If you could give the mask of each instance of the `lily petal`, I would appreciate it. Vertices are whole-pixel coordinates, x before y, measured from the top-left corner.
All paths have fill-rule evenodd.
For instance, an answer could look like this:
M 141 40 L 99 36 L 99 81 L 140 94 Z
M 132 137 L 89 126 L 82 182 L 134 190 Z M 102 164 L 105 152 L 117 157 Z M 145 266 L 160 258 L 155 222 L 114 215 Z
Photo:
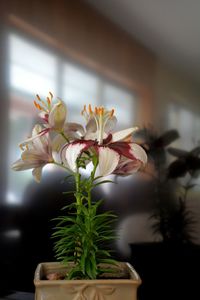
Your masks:
M 66 143 L 65 143 L 61 149 L 60 152 L 60 156 L 60 160 L 58 159 L 55 160 L 59 162 L 59 163 L 63 163 L 63 165 L 69 169 L 70 169 L 68 162 L 66 158 L 66 156 L 67 148 L 68 148 L 70 144 Z M 53 152 L 53 155 L 56 156 L 57 159 L 57 153 L 58 155 L 59 153 L 55 152 Z
M 126 138 L 130 135 L 137 130 L 138 130 L 138 127 L 132 127 L 134 128 L 130 128 L 116 132 L 112 134 L 112 142 L 115 142 L 124 140 Z
M 130 152 L 136 159 L 140 161 L 145 165 L 147 162 L 147 155 L 145 151 L 142 147 L 135 143 L 129 143 L 130 148 L 131 148 Z
M 97 131 L 97 124 L 94 117 L 90 117 L 86 125 L 86 131 L 89 135 L 89 133 L 93 133 Z
M 39 116 L 47 125 L 48 123 L 49 114 L 43 111 L 39 113 Z
M 120 155 L 115 151 L 106 147 L 99 147 L 99 161 L 98 170 L 97 172 L 99 176 L 107 176 L 113 173 L 113 172 L 116 168 L 118 164 L 120 159 Z
M 11 170 L 17 171 L 26 170 L 34 168 L 41 166 L 41 163 L 38 163 L 38 161 L 25 161 L 21 159 L 18 160 L 12 164 L 11 168 L 13 169 Z
M 98 134 L 98 132 L 87 132 L 84 137 L 85 140 L 95 140 L 93 141 L 97 140 Z
M 110 133 L 115 127 L 117 122 L 117 118 L 114 116 L 113 116 L 109 118 L 105 125 L 104 130 L 106 133 Z
M 34 139 L 32 141 L 35 148 L 40 151 L 45 153 L 49 152 L 49 147 L 50 141 L 49 137 L 48 132 L 46 134 L 40 135 L 40 134 L 42 131 L 42 126 L 38 124 L 36 124 L 33 129 L 32 132 L 32 137 L 34 137 Z
M 146 153 L 142 147 L 135 143 L 129 143 L 121 141 L 120 141 L 118 142 L 117 142 L 109 144 L 109 148 L 113 149 L 121 155 L 133 160 L 139 160 L 144 164 L 148 163 L 147 162 L 147 157 Z
M 53 160 L 51 155 L 48 155 L 48 153 L 40 152 L 36 151 L 38 150 L 32 149 L 30 150 L 25 150 L 21 155 L 22 160 L 26 161 L 30 161 L 32 162 L 34 161 L 40 163 L 44 163 L 42 162 L 46 163 L 51 162 Z
M 65 104 L 60 99 L 59 102 L 55 104 L 54 105 L 51 111 L 50 111 L 48 120 L 49 124 L 50 127 L 56 130 L 62 130 L 62 129 L 64 125 L 67 113 L 67 110 Z
M 75 132 L 79 134 L 81 138 L 83 135 L 84 137 L 85 131 L 82 125 L 77 123 L 76 123 L 69 122 L 65 124 L 64 127 L 64 132 Z
M 85 142 L 87 141 L 81 142 L 82 141 L 70 144 L 66 145 L 68 146 L 63 150 L 61 155 L 65 154 L 65 158 L 68 166 L 73 172 L 76 172 L 77 170 L 77 159 L 81 154 L 84 150 L 86 150 L 94 144 L 94 142 L 92 141 Z M 64 154 L 64 151 L 66 153 Z
M 114 173 L 115 174 L 119 175 L 124 176 L 130 175 L 138 171 L 142 164 L 141 161 L 137 160 L 125 159 L 121 159 Z
M 134 155 L 131 152 L 131 148 L 129 144 L 129 143 L 121 141 L 117 142 L 116 142 L 109 144 L 109 148 L 113 149 L 115 151 L 121 155 L 122 155 L 130 159 L 135 159 Z
M 41 181 L 42 167 L 38 167 L 38 168 L 33 169 L 32 174 L 34 178 L 36 181 L 37 182 L 39 183 Z
M 50 129 L 49 128 L 45 128 L 41 130 L 42 131 L 38 133 L 38 134 L 31 137 L 25 140 L 19 144 L 20 148 L 22 148 L 27 145 L 31 143 L 36 139 L 41 137 L 49 132 Z
M 66 140 L 62 135 L 58 134 L 52 139 L 52 151 L 57 152 L 57 154 L 66 143 Z

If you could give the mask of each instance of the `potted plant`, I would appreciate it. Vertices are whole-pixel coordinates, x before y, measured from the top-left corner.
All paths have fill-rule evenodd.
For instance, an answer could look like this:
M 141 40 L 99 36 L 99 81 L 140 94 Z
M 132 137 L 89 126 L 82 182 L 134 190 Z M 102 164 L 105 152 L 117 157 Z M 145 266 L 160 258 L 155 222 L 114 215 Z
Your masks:
M 131 128 L 111 133 L 117 121 L 113 110 L 109 111 L 102 107 L 97 107 L 93 110 L 91 106 L 84 106 L 82 113 L 86 120 L 85 128 L 80 124 L 66 122 L 67 110 L 63 101 L 59 99 L 54 101 L 51 92 L 45 101 L 38 96 L 34 103 L 39 112 L 39 116 L 42 122 L 34 126 L 31 137 L 20 144 L 22 151 L 21 158 L 12 165 L 13 169 L 17 171 L 33 169 L 32 173 L 36 181 L 40 182 L 43 167 L 47 164 L 54 164 L 62 168 L 75 179 L 74 203 L 63 208 L 63 215 L 56 219 L 57 223 L 53 236 L 55 240 L 55 256 L 59 262 L 39 264 L 36 270 L 34 281 L 36 289 L 35 300 L 55 299 L 59 300 L 76 299 L 123 299 L 136 299 L 137 288 L 141 282 L 137 273 L 129 264 L 115 261 L 111 255 L 111 250 L 107 248 L 107 244 L 116 237 L 112 229 L 112 224 L 116 217 L 110 212 L 98 212 L 102 201 L 93 202 L 91 191 L 97 186 L 109 182 L 105 177 L 111 174 L 128 175 L 138 170 L 146 164 L 147 160 L 146 154 L 142 147 L 135 143 L 131 142 L 131 135 L 137 128 Z M 81 174 L 84 169 L 88 170 L 88 177 Z

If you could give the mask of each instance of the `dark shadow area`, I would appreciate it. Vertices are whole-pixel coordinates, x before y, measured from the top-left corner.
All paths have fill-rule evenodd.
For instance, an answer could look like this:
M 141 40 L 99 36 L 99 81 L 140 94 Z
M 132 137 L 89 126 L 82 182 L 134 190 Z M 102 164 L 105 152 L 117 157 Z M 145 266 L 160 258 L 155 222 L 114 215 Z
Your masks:
M 189 299 L 200 299 L 199 280 L 200 258 L 200 248 L 198 245 L 190 244 L 179 244 L 173 243 L 169 244 L 161 243 L 150 243 L 148 244 L 144 243 L 142 244 L 131 244 L 131 257 L 130 261 L 138 272 L 142 279 L 142 284 L 139 288 L 138 295 L 138 300 L 145 300 L 149 299 L 160 300 L 170 300 L 180 299 L 184 300 Z
M 0 290 L 2 295 L 12 290 L 26 291 L 29 292 L 34 291 L 33 279 L 35 270 L 38 263 L 42 261 L 51 261 L 55 260 L 53 250 L 53 241 L 51 237 L 55 223 L 51 220 L 61 214 L 60 209 L 65 205 L 70 204 L 72 200 L 72 196 L 63 194 L 64 191 L 71 190 L 73 189 L 73 181 L 66 184 L 63 180 L 63 176 L 62 172 L 54 172 L 53 174 L 44 176 L 42 183 L 40 184 L 33 182 L 29 184 L 25 192 L 26 199 L 24 199 L 22 207 L 13 206 L 7 207 L 2 207 L 0 211 L 1 221 L 0 239 L 1 249 L 0 263 L 1 271 L 0 275 L 1 285 Z

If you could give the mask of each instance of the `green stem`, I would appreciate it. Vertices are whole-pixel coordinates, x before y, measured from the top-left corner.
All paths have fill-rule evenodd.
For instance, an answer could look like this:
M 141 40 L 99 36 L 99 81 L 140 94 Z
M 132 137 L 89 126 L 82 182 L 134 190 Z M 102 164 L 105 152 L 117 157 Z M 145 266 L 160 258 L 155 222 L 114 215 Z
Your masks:
M 65 140 L 69 143 L 70 143 L 69 139 L 66 137 L 63 131 L 60 132 L 60 133 Z
M 90 179 L 90 183 L 89 188 L 87 192 L 88 196 L 88 208 L 91 208 L 91 196 L 92 188 L 95 176 L 96 171 L 98 164 L 98 159 L 96 155 L 95 155 L 93 159 L 93 163 L 94 167 L 92 173 L 91 171 Z
M 76 197 L 77 205 L 80 206 L 82 201 L 81 201 L 80 186 L 81 176 L 78 170 L 77 173 L 73 176 L 75 177 L 76 189 Z

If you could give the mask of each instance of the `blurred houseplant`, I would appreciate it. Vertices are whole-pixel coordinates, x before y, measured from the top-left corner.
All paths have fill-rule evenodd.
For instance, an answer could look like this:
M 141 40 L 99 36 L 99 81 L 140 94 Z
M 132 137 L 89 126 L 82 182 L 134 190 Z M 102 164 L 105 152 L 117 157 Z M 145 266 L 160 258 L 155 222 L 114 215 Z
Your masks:
M 85 105 L 82 114 L 87 122 L 85 128 L 80 124 L 66 122 L 67 110 L 65 105 L 60 99 L 54 101 L 51 92 L 45 101 L 38 96 L 34 103 L 39 112 L 42 124 L 36 124 L 33 129 L 32 136 L 20 144 L 22 151 L 21 158 L 13 164 L 12 168 L 17 171 L 33 169 L 32 174 L 38 183 L 41 178 L 42 168 L 47 164 L 51 163 L 65 169 L 67 173 L 75 179 L 74 203 L 65 207 L 70 213 L 56 219 L 58 223 L 52 236 L 56 239 L 55 246 L 56 258 L 63 263 L 45 263 L 38 266 L 35 276 L 36 294 L 36 299 L 76 299 L 114 299 L 120 299 L 124 296 L 128 299 L 133 299 L 140 281 L 136 272 L 125 263 L 117 263 L 111 256 L 111 250 L 105 245 L 111 240 L 116 238 L 112 229 L 112 223 L 116 217 L 110 212 L 99 213 L 98 211 L 101 201 L 93 203 L 91 192 L 96 186 L 110 182 L 103 178 L 111 174 L 126 175 L 133 173 L 146 164 L 147 160 L 146 154 L 142 147 L 130 141 L 130 136 L 136 128 L 131 128 L 117 132 L 111 133 L 117 121 L 113 110 L 109 111 L 101 107 L 96 107 L 93 111 L 90 104 L 87 110 Z M 123 288 L 117 289 L 115 280 L 114 287 L 110 287 L 111 281 L 101 279 L 107 274 L 111 277 L 124 270 L 130 278 L 132 295 Z M 89 172 L 87 179 L 82 175 L 81 170 L 87 168 Z M 78 284 L 78 288 L 71 288 L 72 280 Z M 41 280 L 44 275 L 54 280 Z M 51 283 L 50 294 L 45 288 Z M 91 281 L 92 287 L 85 283 L 87 279 Z M 58 296 L 58 287 L 63 286 L 65 293 L 62 288 Z M 64 273 L 65 280 L 60 280 Z M 102 280 L 101 284 L 96 279 Z M 129 285 L 125 281 L 125 287 Z
M 179 137 L 178 131 L 174 130 L 169 130 L 164 133 L 160 135 L 151 127 L 144 127 L 136 133 L 136 137 L 140 138 L 143 147 L 147 153 L 149 158 L 150 171 L 147 170 L 150 176 L 152 184 L 152 211 L 151 218 L 153 222 L 152 228 L 155 235 L 157 236 L 161 236 L 164 243 L 171 240 L 173 228 L 171 221 L 172 216 L 176 210 L 175 187 L 174 182 L 169 182 L 167 174 L 167 147 Z
M 188 151 L 181 149 L 174 148 L 172 147 L 168 148 L 168 153 L 176 158 L 173 162 L 169 164 L 167 171 L 167 176 L 168 180 L 176 180 L 180 187 L 180 194 L 178 200 L 179 208 L 174 216 L 174 220 L 178 226 L 175 227 L 177 239 L 176 240 L 180 242 L 189 243 L 196 237 L 194 236 L 195 230 L 194 225 L 196 225 L 196 221 L 191 211 L 187 207 L 187 202 L 189 199 L 189 192 L 193 190 L 197 185 L 197 178 L 199 177 L 200 167 L 200 147 L 198 146 L 191 150 L 192 151 Z
M 191 231 L 194 223 L 194 219 L 186 204 L 188 193 L 195 185 L 194 180 L 198 177 L 200 168 L 200 147 L 197 147 L 190 152 L 183 150 L 170 147 L 170 144 L 179 138 L 179 134 L 177 130 L 172 129 L 165 132 L 161 135 L 159 135 L 150 127 L 139 130 L 136 134 L 142 141 L 141 143 L 149 158 L 149 163 L 153 165 L 153 170 L 151 173 L 154 190 L 153 195 L 153 212 L 151 218 L 155 220 L 153 227 L 154 233 L 161 235 L 163 242 L 170 243 L 189 243 L 192 239 Z M 176 157 L 176 159 L 169 163 L 167 157 L 168 153 L 174 157 Z M 178 179 L 186 177 L 187 176 L 188 180 L 186 184 L 182 184 Z M 177 193 L 181 190 L 182 194 Z

